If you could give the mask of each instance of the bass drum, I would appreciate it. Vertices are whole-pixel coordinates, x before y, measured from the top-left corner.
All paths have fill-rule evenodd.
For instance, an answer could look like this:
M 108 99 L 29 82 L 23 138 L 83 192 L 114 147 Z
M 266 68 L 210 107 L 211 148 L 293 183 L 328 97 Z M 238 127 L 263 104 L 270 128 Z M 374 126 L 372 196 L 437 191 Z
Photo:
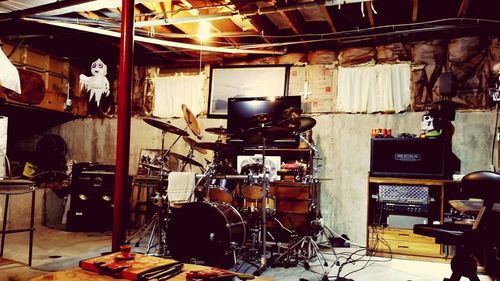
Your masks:
M 246 233 L 245 224 L 239 212 L 232 206 L 228 204 L 220 202 L 193 202 L 185 204 L 173 214 L 168 224 L 167 233 L 167 240 L 168 248 L 173 258 L 179 261 L 221 267 L 233 265 L 231 254 L 231 246 L 242 247 L 246 239 Z

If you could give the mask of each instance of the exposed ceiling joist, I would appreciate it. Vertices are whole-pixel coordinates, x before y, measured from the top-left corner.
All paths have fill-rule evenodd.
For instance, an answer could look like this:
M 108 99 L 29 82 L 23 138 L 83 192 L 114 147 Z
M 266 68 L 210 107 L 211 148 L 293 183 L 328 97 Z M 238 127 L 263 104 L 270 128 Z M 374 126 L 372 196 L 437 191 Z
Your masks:
M 470 1 L 468 0 L 462 0 L 457 14 L 457 17 L 465 17 L 469 4 Z
M 51 11 L 67 7 L 78 5 L 80 4 L 95 1 L 93 0 L 66 0 L 64 1 L 59 1 L 26 9 L 22 10 L 15 11 L 8 13 L 0 14 L 0 21 L 4 20 L 19 19 L 26 16 L 34 15 L 40 13 Z
M 419 0 L 412 0 L 412 3 L 411 22 L 416 22 L 418 17 Z

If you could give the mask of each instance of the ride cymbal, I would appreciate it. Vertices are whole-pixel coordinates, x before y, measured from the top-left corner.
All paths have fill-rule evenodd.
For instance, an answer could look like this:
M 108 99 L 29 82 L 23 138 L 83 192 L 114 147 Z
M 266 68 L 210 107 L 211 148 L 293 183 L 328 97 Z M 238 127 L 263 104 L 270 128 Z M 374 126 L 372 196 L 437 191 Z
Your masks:
M 200 127 L 196 118 L 194 115 L 185 104 L 182 104 L 182 109 L 185 121 L 190 129 L 197 138 L 200 139 L 202 138 L 202 135 Z
M 317 121 L 313 118 L 309 117 L 304 117 L 300 116 L 302 117 L 291 118 L 283 120 L 278 123 L 279 126 L 286 128 L 293 132 L 297 132 L 300 133 L 309 130 L 315 126 Z
M 195 160 L 194 160 L 190 158 L 177 153 L 171 152 L 167 154 L 173 157 L 186 163 L 194 165 L 199 167 L 203 167 L 203 165 Z
M 143 120 L 148 124 L 165 132 L 168 132 L 182 136 L 188 136 L 189 134 L 185 131 L 174 126 L 155 119 L 149 118 L 144 118 Z
M 202 148 L 196 147 L 196 145 L 198 142 L 189 137 L 184 136 L 183 138 L 186 143 L 190 146 L 190 148 L 194 149 L 199 152 L 203 154 L 206 154 L 207 152 L 206 150 Z

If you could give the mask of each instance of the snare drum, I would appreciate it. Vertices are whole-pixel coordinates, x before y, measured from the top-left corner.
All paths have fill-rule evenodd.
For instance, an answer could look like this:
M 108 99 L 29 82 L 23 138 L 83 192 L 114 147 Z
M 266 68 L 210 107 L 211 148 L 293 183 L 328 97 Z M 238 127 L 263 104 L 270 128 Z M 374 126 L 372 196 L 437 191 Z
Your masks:
M 261 199 L 263 195 L 263 187 L 260 179 L 252 177 L 257 176 L 262 172 L 262 165 L 258 163 L 254 163 L 252 164 L 248 164 L 242 167 L 241 171 L 241 175 L 246 175 L 250 177 L 244 181 L 241 187 L 241 192 L 242 196 L 246 199 L 255 200 Z

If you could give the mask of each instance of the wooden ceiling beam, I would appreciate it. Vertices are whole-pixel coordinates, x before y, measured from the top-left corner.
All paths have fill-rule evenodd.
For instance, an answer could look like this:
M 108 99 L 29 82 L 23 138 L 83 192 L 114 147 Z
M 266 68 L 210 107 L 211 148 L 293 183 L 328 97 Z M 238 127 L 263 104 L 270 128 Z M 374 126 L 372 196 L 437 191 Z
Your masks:
M 462 0 L 457 14 L 457 17 L 462 18 L 460 17 L 465 17 L 470 1 L 471 0 Z
M 412 11 L 411 15 L 412 15 L 411 21 L 414 22 L 416 22 L 418 18 L 418 12 L 419 4 L 419 0 L 412 0 L 412 6 L 411 4 Z
M 332 32 L 336 34 L 337 30 L 333 22 L 333 20 L 328 11 L 327 7 L 323 4 L 319 5 L 320 10 L 323 16 L 326 20 Z M 337 44 L 340 46 L 338 47 L 342 46 L 342 43 L 340 39 L 337 39 Z
M 268 35 L 273 28 L 271 24 L 267 23 L 261 16 L 250 16 L 249 19 L 251 23 L 256 29 L 259 32 L 264 35 L 264 37 L 261 37 L 264 42 L 269 44 L 274 43 L 269 38 L 265 37 L 265 35 Z
M 300 35 L 301 34 L 306 33 L 305 29 L 302 27 L 306 26 L 306 24 L 299 12 L 295 10 L 293 11 L 285 11 L 279 10 L 278 13 L 289 23 L 294 34 Z M 309 49 L 309 45 L 306 43 L 303 44 Z M 300 41 L 305 41 L 304 38 L 300 38 Z
M 375 23 L 374 14 L 372 8 L 372 3 L 371 1 L 363 3 L 365 4 L 365 8 L 367 12 L 368 18 L 370 25 L 372 28 L 375 27 Z M 373 39 L 378 46 L 378 40 L 377 36 L 374 36 Z

